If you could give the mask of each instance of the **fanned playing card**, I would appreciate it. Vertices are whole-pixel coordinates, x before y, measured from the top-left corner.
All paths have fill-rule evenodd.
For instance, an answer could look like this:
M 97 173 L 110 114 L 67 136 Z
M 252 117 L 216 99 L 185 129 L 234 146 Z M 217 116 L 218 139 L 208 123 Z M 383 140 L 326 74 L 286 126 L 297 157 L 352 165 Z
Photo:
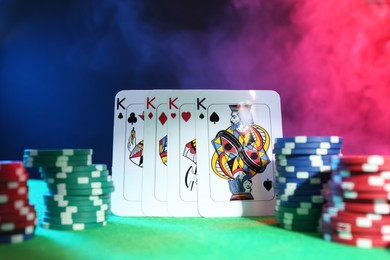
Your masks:
M 144 137 L 143 133 L 144 123 L 144 102 L 147 91 L 143 90 L 125 90 L 118 92 L 115 98 L 114 132 L 113 153 L 112 178 L 115 186 L 115 190 L 112 195 L 112 212 L 117 215 L 122 216 L 144 216 L 141 205 L 142 197 L 142 168 L 144 164 L 143 157 L 143 141 Z
M 281 112 L 279 95 L 273 91 L 252 90 L 250 91 L 227 91 L 222 94 L 218 91 L 212 91 L 200 93 L 195 97 L 196 115 L 197 174 L 198 180 L 198 210 L 201 215 L 207 217 L 252 216 L 274 215 L 275 194 L 273 190 L 274 168 L 272 150 L 274 138 L 282 136 Z
M 194 95 L 198 95 L 200 91 L 181 91 L 171 91 L 168 98 L 168 109 L 169 113 L 168 136 L 169 143 L 168 156 L 169 160 L 168 169 L 168 211 L 172 216 L 181 217 L 192 217 L 199 216 L 197 205 L 197 162 L 196 151 L 195 120 L 196 116 L 194 99 Z
M 167 155 L 168 149 L 167 124 L 168 126 L 168 107 L 167 103 L 168 97 L 170 91 L 164 90 L 155 90 L 147 93 L 145 101 L 144 128 L 144 161 L 142 191 L 142 209 L 145 215 L 150 216 L 169 216 L 167 209 L 167 179 L 168 174 L 167 170 L 168 159 Z

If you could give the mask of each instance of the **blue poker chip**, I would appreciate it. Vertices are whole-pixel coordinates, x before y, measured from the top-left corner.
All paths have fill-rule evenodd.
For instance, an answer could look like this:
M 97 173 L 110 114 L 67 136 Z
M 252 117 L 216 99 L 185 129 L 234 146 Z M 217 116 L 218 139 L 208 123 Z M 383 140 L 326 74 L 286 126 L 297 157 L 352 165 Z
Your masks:
M 280 148 L 276 148 L 272 150 L 274 154 L 293 155 L 337 155 L 340 153 L 340 149 L 323 149 L 319 148 L 315 149 L 314 148 L 310 149 L 298 149 Z
M 300 196 L 306 196 L 319 195 L 323 195 L 325 190 L 321 189 L 304 190 L 300 189 L 291 189 L 275 188 L 274 186 L 274 190 L 276 194 L 281 195 Z
M 276 201 L 276 207 L 280 207 L 293 208 L 312 209 L 313 208 L 318 209 L 322 208 L 323 204 L 319 203 L 304 202 L 288 201 L 282 201 L 278 199 Z
M 290 159 L 292 160 L 282 159 L 276 159 L 275 162 L 276 165 L 281 166 L 292 166 L 309 167 L 313 167 L 330 166 L 330 162 L 326 160 L 298 160 Z
M 300 171 L 313 172 L 328 172 L 332 170 L 331 166 L 329 165 L 315 167 L 311 166 L 297 166 L 291 165 L 283 166 L 277 165 L 276 168 L 277 171 L 282 172 L 291 172 L 291 173 Z
M 330 155 L 284 155 L 278 154 L 274 156 L 278 160 L 285 160 L 294 162 L 299 161 L 306 161 L 304 162 L 311 161 L 319 161 L 328 162 L 329 165 L 330 163 Z
M 277 198 L 278 199 L 281 201 L 288 202 L 308 202 L 318 204 L 323 204 L 325 201 L 325 199 L 323 195 L 306 195 L 308 196 L 302 195 L 295 195 L 281 194 L 283 195 L 278 195 Z
M 11 244 L 20 243 L 30 239 L 34 237 L 36 235 L 33 233 L 29 234 L 20 234 L 4 235 L 0 235 L 0 243 L 7 244 Z
M 279 149 L 283 148 L 294 149 L 310 149 L 314 148 L 331 149 L 338 149 L 342 148 L 342 143 L 319 142 L 307 143 L 303 143 L 285 142 L 279 142 L 281 143 L 276 143 L 274 144 L 274 148 L 279 148 Z
M 280 177 L 275 177 L 275 180 L 280 183 L 286 183 L 284 184 L 290 183 L 305 184 L 323 184 L 327 182 L 328 178 L 318 178 L 300 179 L 296 178 Z
M 289 137 L 275 138 L 275 143 L 283 143 L 287 142 L 302 143 L 324 142 L 335 143 L 341 143 L 343 142 L 343 138 L 336 136 L 296 136 L 294 137 Z
M 319 184 L 301 183 L 302 184 L 294 183 L 283 183 L 275 182 L 273 185 L 274 189 L 282 190 L 301 191 L 305 191 L 322 190 L 323 188 L 323 184 Z
M 307 172 L 303 171 L 293 172 L 286 172 L 276 171 L 275 173 L 275 177 L 279 177 L 292 178 L 301 179 L 320 178 L 326 178 L 323 176 L 327 173 L 319 172 Z M 327 176 L 329 179 L 330 173 Z

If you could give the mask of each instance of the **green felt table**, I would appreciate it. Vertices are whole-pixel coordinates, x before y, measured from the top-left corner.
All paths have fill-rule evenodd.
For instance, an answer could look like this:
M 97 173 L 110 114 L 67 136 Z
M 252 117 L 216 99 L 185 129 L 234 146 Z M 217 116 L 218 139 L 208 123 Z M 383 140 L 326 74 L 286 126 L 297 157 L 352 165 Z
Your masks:
M 0 259 L 142 259 L 147 258 L 170 259 L 298 259 L 354 259 L 390 259 L 390 249 L 363 249 L 324 241 L 320 234 L 312 233 L 306 234 L 284 230 L 278 227 L 272 217 L 228 218 L 185 218 L 121 217 L 111 215 L 106 227 L 80 231 L 61 231 L 44 229 L 38 226 L 35 238 L 19 244 L 9 245 L 0 245 Z M 35 205 L 39 217 L 44 210 L 42 195 L 46 190 L 45 182 L 38 180 L 29 180 L 30 202 Z

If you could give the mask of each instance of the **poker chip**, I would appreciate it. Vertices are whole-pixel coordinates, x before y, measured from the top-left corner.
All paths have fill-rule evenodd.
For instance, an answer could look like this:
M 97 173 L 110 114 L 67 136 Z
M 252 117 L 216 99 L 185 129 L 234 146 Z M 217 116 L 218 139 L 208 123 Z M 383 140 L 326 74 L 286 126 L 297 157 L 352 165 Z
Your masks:
M 324 193 L 322 189 L 305 190 L 297 189 L 292 190 L 290 189 L 281 189 L 273 187 L 276 194 L 281 195 L 286 195 L 291 196 L 295 195 L 298 196 L 308 196 L 319 195 L 323 196 L 323 192 Z
M 275 162 L 276 167 L 275 176 L 274 190 L 276 194 L 275 217 L 278 223 L 285 229 L 303 232 L 314 232 L 319 230 L 319 225 L 322 212 L 322 208 L 325 201 L 324 185 L 330 178 L 332 169 L 331 164 L 331 156 L 340 154 L 342 143 L 342 138 L 329 136 L 297 136 L 299 137 L 276 138 L 273 151 L 276 159 Z
M 40 224 L 44 228 L 62 230 L 81 230 L 105 226 L 110 215 L 110 208 L 111 204 L 110 195 L 114 190 L 114 186 L 110 175 L 105 164 L 92 164 L 92 149 L 64 149 L 62 150 L 25 150 L 23 160 L 25 165 L 31 167 L 38 167 L 44 181 L 46 182 L 49 192 L 43 195 L 45 207 Z
M 64 224 L 55 224 L 50 222 L 42 221 L 41 220 L 40 225 L 44 228 L 48 229 L 65 230 L 73 230 L 75 231 L 88 229 L 93 228 L 102 227 L 107 225 L 107 223 L 106 221 L 94 223 L 84 223 Z
M 107 170 L 107 166 L 104 164 L 91 164 L 93 165 L 89 165 L 85 166 L 86 165 L 78 166 L 74 166 L 54 167 L 40 167 L 39 169 L 41 173 L 70 173 L 70 174 L 78 172 L 83 172 L 100 171 Z
M 276 148 L 280 149 L 284 148 L 291 149 L 314 149 L 318 148 L 323 149 L 339 149 L 342 147 L 342 143 L 319 142 L 295 143 L 297 142 L 295 142 L 276 142 L 274 146 Z
M 43 150 L 29 149 L 25 149 L 24 151 L 24 155 L 27 155 L 32 157 L 37 156 L 68 156 L 87 155 L 91 155 L 93 154 L 93 150 L 91 149 L 72 149 L 52 150 Z
M 290 208 L 299 208 L 310 209 L 312 208 L 321 209 L 323 204 L 319 203 L 303 202 L 289 201 L 288 202 L 279 200 L 277 198 L 275 208 L 278 206 L 280 206 Z
M 331 241 L 343 244 L 355 246 L 361 248 L 385 247 L 387 247 L 390 243 L 390 242 L 387 237 L 386 239 L 380 238 L 374 238 L 358 235 L 344 234 L 346 235 L 340 234 L 332 234 L 328 232 L 325 230 L 323 230 L 323 236 L 324 240 L 329 241 Z
M 275 143 L 283 143 L 287 142 L 298 143 L 318 143 L 322 142 L 337 143 L 341 143 L 343 142 L 343 138 L 336 136 L 294 136 L 296 137 L 291 137 L 275 138 Z
M 7 244 L 12 244 L 21 243 L 34 237 L 35 235 L 34 233 L 28 234 L 18 234 L 6 235 L 2 235 L 0 232 L 0 243 Z
M 0 161 L 0 243 L 12 244 L 13 243 L 19 243 L 34 237 L 35 228 L 38 220 L 34 206 L 29 204 L 27 180 L 28 180 L 28 175 L 22 161 Z
M 321 172 L 317 172 L 299 171 L 292 171 L 294 172 L 286 171 L 281 171 L 277 170 L 276 172 L 275 170 L 275 176 L 278 177 L 292 178 L 299 179 L 307 179 L 316 178 L 320 178 L 324 176 L 328 177 L 329 176 Z
M 281 190 L 300 191 L 307 191 L 318 190 L 322 190 L 323 186 L 323 183 L 319 184 L 301 183 L 290 183 L 292 182 L 287 183 L 283 183 L 275 182 L 274 184 L 274 188 Z
M 322 216 L 321 221 L 323 228 L 324 239 L 331 241 L 363 247 L 369 248 L 374 247 L 387 247 L 390 243 L 390 156 L 370 155 L 346 155 L 338 157 L 331 157 L 332 169 L 331 178 L 328 182 L 325 194 L 328 203 L 324 205 L 324 212 Z
M 385 164 L 389 165 L 390 163 L 390 156 L 372 155 L 355 155 L 351 156 L 345 155 L 344 156 L 336 157 L 331 158 L 332 162 L 337 164 L 346 165 L 362 165 L 366 164 L 373 165 L 385 165 Z
M 67 184 L 90 184 L 96 182 L 104 182 L 102 183 L 108 182 L 112 182 L 112 178 L 111 176 L 107 174 L 106 176 L 98 177 L 75 176 L 68 176 L 68 178 L 58 178 L 54 177 L 50 178 L 51 177 L 44 178 L 44 181 L 49 184 L 58 184 L 62 183 Z
M 306 179 L 299 178 L 289 177 L 282 176 L 280 172 L 279 172 L 275 174 L 278 176 L 274 178 L 276 179 L 275 180 L 280 183 L 286 184 L 290 183 L 294 183 L 302 185 L 307 184 L 321 184 L 325 183 L 324 178 L 315 177 Z
M 288 155 L 336 155 L 340 153 L 340 149 L 331 149 L 315 148 L 309 149 L 311 148 L 305 149 L 299 149 L 281 148 L 274 148 L 273 151 L 273 153 L 277 154 Z

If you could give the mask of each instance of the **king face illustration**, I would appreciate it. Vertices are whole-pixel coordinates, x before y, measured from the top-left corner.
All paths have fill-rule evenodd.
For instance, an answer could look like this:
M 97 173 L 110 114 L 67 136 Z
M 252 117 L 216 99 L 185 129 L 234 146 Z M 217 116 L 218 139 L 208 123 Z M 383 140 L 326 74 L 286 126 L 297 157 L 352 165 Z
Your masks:
M 270 138 L 268 132 L 261 126 L 254 124 L 253 118 L 251 112 L 251 105 L 229 105 L 231 112 L 230 125 L 227 129 L 219 131 L 211 142 L 215 150 L 212 156 L 211 162 L 211 166 L 215 174 L 224 179 L 228 180 L 229 188 L 232 195 L 230 200 L 253 200 L 252 189 L 252 177 L 259 173 L 262 173 L 270 162 L 267 152 L 270 144 Z

